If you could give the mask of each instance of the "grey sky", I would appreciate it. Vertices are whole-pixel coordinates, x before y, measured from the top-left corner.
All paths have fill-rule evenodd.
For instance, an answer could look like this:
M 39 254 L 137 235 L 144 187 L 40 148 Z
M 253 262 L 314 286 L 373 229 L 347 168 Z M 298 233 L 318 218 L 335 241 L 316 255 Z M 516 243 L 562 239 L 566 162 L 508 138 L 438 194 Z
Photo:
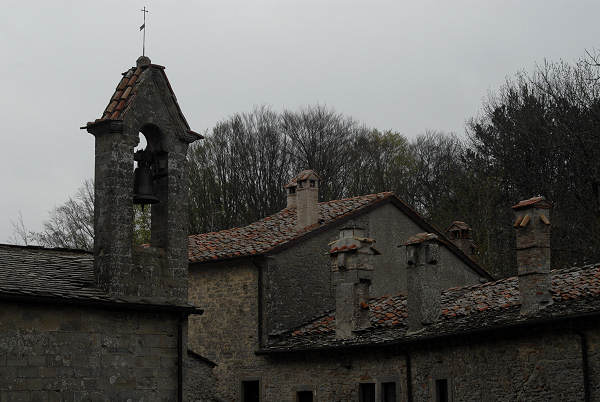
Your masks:
M 133 65 L 141 52 L 141 6 L 148 6 L 147 53 L 154 63 L 164 65 L 183 111 L 194 131 L 203 132 L 232 113 L 251 110 L 255 106 L 265 104 L 277 109 L 322 103 L 375 128 L 397 130 L 411 137 L 431 128 L 463 134 L 465 120 L 477 114 L 483 98 L 513 73 L 549 59 L 571 61 L 584 54 L 584 50 L 598 47 L 597 19 L 600 14 L 600 1 L 419 1 L 341 0 L 65 1 L 41 1 L 3 0 L 0 18 L 1 80 L 0 115 L 2 122 L 0 165 L 3 181 L 0 203 L 0 242 L 6 241 L 11 233 L 10 222 L 21 210 L 26 226 L 38 231 L 49 210 L 62 202 L 93 174 L 93 137 L 78 127 L 101 114 L 122 72 Z

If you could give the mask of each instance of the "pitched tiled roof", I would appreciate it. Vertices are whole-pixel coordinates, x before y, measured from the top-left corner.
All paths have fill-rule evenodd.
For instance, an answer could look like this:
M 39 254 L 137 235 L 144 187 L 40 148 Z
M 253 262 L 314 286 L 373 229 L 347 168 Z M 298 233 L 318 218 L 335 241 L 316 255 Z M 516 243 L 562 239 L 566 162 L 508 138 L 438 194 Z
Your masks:
M 335 339 L 335 319 L 333 311 L 298 328 L 291 330 L 275 339 L 264 351 L 284 351 L 350 345 L 372 345 L 415 340 L 439 336 L 466 333 L 477 330 L 515 325 L 531 320 L 552 319 L 592 313 L 600 313 L 600 264 L 590 266 L 569 268 L 551 271 L 553 303 L 533 316 L 520 315 L 518 277 L 512 277 L 483 284 L 445 290 L 442 294 L 440 318 L 420 332 L 408 333 L 406 320 L 408 316 L 405 296 L 386 296 L 370 300 L 369 307 L 371 327 L 357 334 L 354 338 L 343 340 Z
M 398 295 L 393 297 L 388 296 L 384 296 L 370 300 L 369 307 L 369 316 L 371 327 L 374 328 L 384 327 L 389 328 L 402 325 L 407 317 L 406 306 L 406 296 L 402 295 Z M 335 331 L 335 320 L 334 313 L 331 312 L 326 315 L 317 319 L 310 323 L 292 331 L 291 336 L 295 337 L 300 336 L 326 334 Z
M 399 208 L 421 228 L 438 236 L 438 240 L 465 263 L 485 279 L 492 280 L 492 276 L 476 262 L 445 238 L 439 230 L 425 221 L 420 215 L 391 192 L 380 193 L 360 196 L 350 198 L 319 203 L 320 215 L 320 223 L 299 231 L 296 227 L 296 208 L 287 208 L 275 214 L 243 227 L 189 236 L 188 241 L 189 262 L 206 262 L 258 255 L 273 251 L 278 248 L 316 232 L 319 229 L 365 211 L 369 208 L 384 202 L 391 202 Z
M 138 91 L 138 85 L 142 80 L 143 76 L 153 70 L 158 71 L 163 77 L 169 90 L 171 98 L 175 105 L 179 116 L 185 125 L 188 132 L 202 138 L 200 134 L 191 131 L 189 125 L 182 112 L 172 88 L 164 70 L 164 66 L 153 64 L 145 64 L 130 68 L 124 72 L 101 117 L 93 122 L 88 122 L 87 127 L 94 125 L 94 124 L 109 120 L 123 120 L 136 96 Z
M 285 209 L 275 214 L 244 227 L 230 229 L 214 232 L 189 236 L 189 261 L 194 262 L 200 262 L 211 261 L 262 254 L 270 251 L 292 240 L 300 238 L 316 228 L 335 222 L 346 216 L 353 214 L 377 203 L 395 196 L 390 191 L 381 193 L 319 203 L 320 217 L 323 222 L 319 225 L 314 225 L 303 230 L 298 231 L 295 224 L 296 218 L 296 208 Z
M 121 119 L 126 114 L 128 107 L 135 98 L 137 91 L 136 84 L 138 83 L 138 79 L 143 71 L 142 67 L 133 67 L 122 74 L 123 75 L 114 92 L 100 119 L 102 120 L 109 119 L 116 120 Z

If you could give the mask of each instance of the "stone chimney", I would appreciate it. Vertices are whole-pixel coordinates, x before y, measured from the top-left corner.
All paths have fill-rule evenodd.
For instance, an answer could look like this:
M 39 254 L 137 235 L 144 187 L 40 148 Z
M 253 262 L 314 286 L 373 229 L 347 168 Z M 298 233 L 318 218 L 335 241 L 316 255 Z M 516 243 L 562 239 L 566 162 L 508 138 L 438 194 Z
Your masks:
M 303 170 L 291 181 L 296 183 L 295 191 L 296 193 L 296 202 L 297 218 L 296 227 L 298 231 L 302 230 L 309 226 L 316 225 L 319 221 L 319 209 L 318 202 L 319 176 L 312 170 Z M 288 193 L 288 206 L 290 202 L 289 190 Z
M 432 323 L 439 317 L 441 310 L 441 268 L 438 236 L 428 233 L 420 233 L 410 238 L 405 242 L 407 259 L 407 296 L 408 328 L 409 332 L 415 332 Z
M 542 197 L 534 197 L 521 201 L 512 207 L 515 214 L 514 226 L 516 233 L 516 251 L 519 287 L 521 302 L 521 314 L 533 314 L 552 303 L 550 271 L 550 262 L 551 258 L 550 243 L 551 230 L 550 221 L 551 204 Z
M 363 229 L 353 228 L 342 228 L 338 239 L 330 244 L 331 267 L 335 289 L 336 309 L 335 313 L 336 329 L 336 338 L 343 339 L 353 337 L 355 332 L 370 326 L 369 315 L 369 289 L 371 284 L 373 269 L 373 256 L 380 254 L 373 246 L 375 240 L 365 237 Z
M 286 208 L 290 209 L 291 208 L 296 208 L 297 206 L 297 192 L 296 194 L 297 185 L 295 179 L 294 179 L 284 186 L 286 192 L 287 198 L 287 203 Z
M 476 247 L 473 241 L 472 236 L 472 230 L 470 226 L 464 222 L 460 221 L 454 221 L 446 230 L 446 234 L 449 240 L 466 255 L 472 258 L 475 256 Z

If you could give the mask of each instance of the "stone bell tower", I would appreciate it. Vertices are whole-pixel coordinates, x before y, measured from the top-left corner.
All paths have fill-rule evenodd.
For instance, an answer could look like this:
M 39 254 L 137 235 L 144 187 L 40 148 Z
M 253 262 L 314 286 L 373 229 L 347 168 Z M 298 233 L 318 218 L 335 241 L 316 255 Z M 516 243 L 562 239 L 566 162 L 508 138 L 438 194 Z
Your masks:
M 203 137 L 191 130 L 182 113 L 162 66 L 151 64 L 150 58 L 142 56 L 137 61 L 136 65 L 125 72 L 101 117 L 83 127 L 95 137 L 95 217 L 94 269 L 97 285 L 115 297 L 139 297 L 159 301 L 187 302 L 187 217 L 188 197 L 186 156 L 189 144 Z M 149 245 L 133 245 L 134 219 L 134 201 L 151 204 L 151 240 Z M 134 149 L 139 143 L 140 133 L 146 138 L 147 148 L 134 154 Z M 134 163 L 138 165 L 135 187 L 144 186 L 144 194 L 140 196 L 138 187 L 134 193 Z

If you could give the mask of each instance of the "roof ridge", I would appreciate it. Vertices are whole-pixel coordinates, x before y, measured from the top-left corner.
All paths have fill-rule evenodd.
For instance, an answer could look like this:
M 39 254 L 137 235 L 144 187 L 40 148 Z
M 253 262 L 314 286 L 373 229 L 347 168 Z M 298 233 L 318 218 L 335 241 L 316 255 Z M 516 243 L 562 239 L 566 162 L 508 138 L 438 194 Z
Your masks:
M 384 192 L 372 193 L 368 194 L 350 197 L 333 200 L 318 202 L 319 205 L 333 202 L 342 201 L 347 201 L 356 199 L 361 198 L 366 198 L 372 196 L 387 195 L 385 196 L 395 195 L 395 193 L 391 191 L 386 191 Z
M 316 233 L 339 221 L 347 218 L 387 200 L 397 198 L 393 192 L 381 192 L 377 193 L 357 196 L 349 198 L 328 201 L 319 203 L 320 219 L 319 223 L 300 230 L 297 229 L 294 220 L 296 213 L 296 209 L 286 208 L 244 226 L 234 227 L 217 231 L 188 235 L 189 244 L 188 256 L 190 262 L 199 262 L 214 261 L 254 255 L 261 255 L 304 238 L 312 233 Z
M 295 208 L 288 208 L 286 207 L 272 214 L 259 219 L 260 220 L 255 221 L 243 226 L 236 226 L 229 228 L 216 231 L 209 232 L 199 233 L 188 235 L 188 237 L 200 236 L 214 234 L 232 230 L 245 228 L 269 219 L 280 214 L 284 212 L 288 212 L 295 211 Z M 366 198 L 372 196 L 377 196 L 381 194 L 385 194 L 387 196 L 392 195 L 396 195 L 390 191 L 388 192 L 382 192 L 344 198 L 333 200 L 319 202 L 318 205 L 326 205 L 326 204 L 344 201 L 349 201 L 361 198 Z M 358 209 L 364 207 L 363 205 L 359 208 L 355 208 Z
M 48 247 L 36 245 L 20 245 L 16 244 L 0 243 L 0 247 L 18 248 L 22 249 L 35 250 L 47 251 L 60 252 L 69 252 L 74 253 L 87 254 L 91 255 L 94 253 L 91 251 L 82 249 L 62 247 Z

